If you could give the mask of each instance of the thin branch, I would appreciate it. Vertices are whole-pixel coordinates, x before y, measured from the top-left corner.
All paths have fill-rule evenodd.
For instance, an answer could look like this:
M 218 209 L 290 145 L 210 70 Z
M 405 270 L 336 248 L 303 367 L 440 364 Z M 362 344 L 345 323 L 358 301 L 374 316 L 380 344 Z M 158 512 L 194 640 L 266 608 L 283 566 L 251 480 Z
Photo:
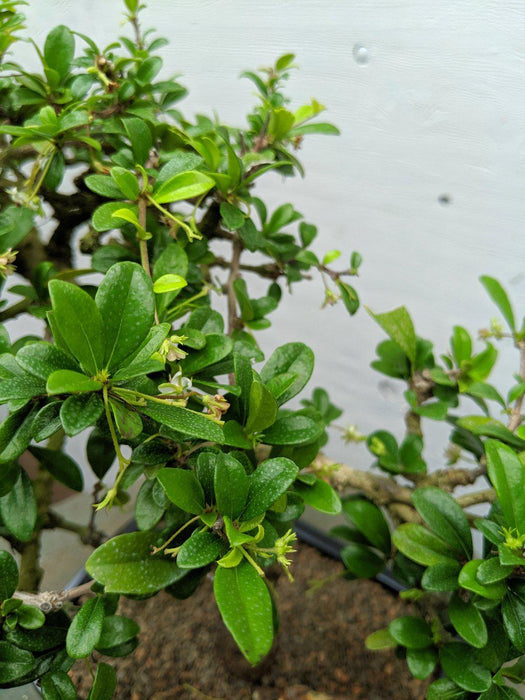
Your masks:
M 22 601 L 27 604 L 37 606 L 43 613 L 50 613 L 59 610 L 65 601 L 76 599 L 89 593 L 94 582 L 93 579 L 85 583 L 68 590 L 56 591 L 47 591 L 39 593 L 29 593 L 21 591 L 14 592 L 13 597 Z
M 492 489 L 487 489 L 482 491 L 466 494 L 457 498 L 456 499 L 457 503 L 463 508 L 469 507 L 473 505 L 487 503 L 493 503 L 497 497 L 495 491 Z
M 523 394 L 516 399 L 508 425 L 508 429 L 513 432 L 518 428 L 521 423 L 522 417 L 522 409 L 524 398 Z M 520 351 L 520 375 L 521 381 L 525 381 L 525 341 L 521 340 L 516 344 Z

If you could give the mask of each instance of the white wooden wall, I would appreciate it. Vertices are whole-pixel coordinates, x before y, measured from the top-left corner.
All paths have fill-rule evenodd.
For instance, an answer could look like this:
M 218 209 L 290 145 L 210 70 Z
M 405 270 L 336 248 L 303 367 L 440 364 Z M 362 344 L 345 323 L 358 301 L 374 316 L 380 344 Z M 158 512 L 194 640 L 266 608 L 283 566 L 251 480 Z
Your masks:
M 404 303 L 410 308 L 419 334 L 436 340 L 438 351 L 444 351 L 451 326 L 460 321 L 474 333 L 496 314 L 477 280 L 480 274 L 496 275 L 510 290 L 518 306 L 525 307 L 525 191 L 525 6 L 516 0 L 458 0 L 438 3 L 432 0 L 269 0 L 263 2 L 224 0 L 151 0 L 143 19 L 172 40 L 163 53 L 166 72 L 182 73 L 191 92 L 185 107 L 189 113 L 217 111 L 224 120 L 238 125 L 251 102 L 252 84 L 237 79 L 241 70 L 271 63 L 280 53 L 294 51 L 301 69 L 289 84 L 295 103 L 314 96 L 328 107 L 327 117 L 341 128 L 341 137 L 310 136 L 301 153 L 308 173 L 305 180 L 285 183 L 276 175 L 265 185 L 264 193 L 275 206 L 289 200 L 321 229 L 316 250 L 360 250 L 365 260 L 357 287 L 365 304 L 380 312 Z M 381 333 L 363 311 L 351 320 L 341 307 L 319 311 L 323 293 L 320 283 L 304 283 L 273 317 L 273 327 L 260 335 L 266 350 L 281 342 L 300 339 L 312 345 L 318 358 L 313 386 L 325 384 L 345 411 L 346 422 L 356 422 L 365 431 L 386 426 L 401 434 L 400 388 L 384 381 L 368 367 Z M 38 43 L 55 24 L 66 23 L 105 44 L 118 32 L 122 8 L 117 0 L 33 0 L 27 9 L 29 30 Z M 343 446 L 335 435 L 330 451 L 335 458 L 365 465 L 369 462 L 364 450 Z M 441 443 L 429 458 L 434 465 L 441 464 Z M 513 367 L 512 353 L 502 358 L 507 374 Z

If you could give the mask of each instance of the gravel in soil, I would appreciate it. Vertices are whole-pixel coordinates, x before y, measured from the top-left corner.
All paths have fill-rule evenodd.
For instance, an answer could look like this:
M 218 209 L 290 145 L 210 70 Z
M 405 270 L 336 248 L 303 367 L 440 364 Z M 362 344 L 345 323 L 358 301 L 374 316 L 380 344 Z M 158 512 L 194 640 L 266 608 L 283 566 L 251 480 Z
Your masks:
M 144 601 L 121 600 L 120 612 L 134 618 L 141 626 L 140 645 L 131 656 L 119 659 L 103 659 L 116 667 L 118 678 L 117 700 L 346 700 L 422 700 L 427 683 L 413 679 L 407 671 L 405 662 L 396 658 L 392 651 L 372 652 L 365 649 L 364 640 L 371 631 L 384 627 L 396 616 L 411 613 L 412 608 L 374 581 L 349 581 L 336 576 L 342 569 L 341 564 L 301 543 L 294 558 L 293 572 L 296 580 L 291 584 L 283 574 L 275 582 L 281 625 L 276 644 L 269 657 L 256 668 L 251 668 L 241 655 L 221 621 L 212 593 L 212 582 L 207 578 L 190 600 L 178 601 L 164 593 Z M 86 697 L 90 685 L 85 665 L 77 664 L 73 670 L 75 681 L 80 684 L 80 697 Z M 333 577 L 312 595 L 311 581 Z

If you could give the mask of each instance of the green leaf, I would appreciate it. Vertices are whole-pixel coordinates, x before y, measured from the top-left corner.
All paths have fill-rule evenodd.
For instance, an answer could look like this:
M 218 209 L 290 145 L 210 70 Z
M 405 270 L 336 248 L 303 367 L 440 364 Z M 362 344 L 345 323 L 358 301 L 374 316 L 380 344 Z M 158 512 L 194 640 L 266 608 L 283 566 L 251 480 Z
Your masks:
M 44 625 L 46 618 L 44 613 L 35 605 L 26 604 L 22 603 L 16 610 L 18 624 L 25 629 L 31 630 L 40 628 Z
M 444 672 L 460 687 L 470 692 L 476 693 L 480 693 L 488 689 L 491 684 L 491 672 L 476 661 L 475 650 L 466 644 L 462 643 L 450 643 L 445 645 L 441 648 L 440 655 L 440 659 Z
M 96 391 L 102 389 L 102 383 L 78 372 L 67 370 L 58 370 L 50 375 L 47 382 L 46 388 L 48 395 L 55 395 L 67 393 L 86 393 Z
M 102 232 L 112 230 L 123 226 L 127 221 L 130 216 L 137 217 L 137 206 L 120 202 L 107 202 L 96 209 L 92 216 L 92 224 L 95 231 Z M 114 215 L 118 210 L 123 214 L 128 211 L 126 218 Z
M 86 177 L 84 181 L 88 188 L 99 195 L 112 199 L 119 200 L 125 195 L 118 186 L 116 182 L 110 177 L 105 175 L 94 174 Z
M 78 698 L 74 684 L 66 672 L 62 670 L 53 670 L 42 677 L 40 681 L 40 686 L 42 694 L 44 700 L 76 700 Z
M 485 560 L 480 564 L 476 574 L 478 581 L 484 585 L 490 584 L 499 581 L 503 580 L 512 574 L 514 567 L 510 566 L 502 565 L 498 557 L 494 557 Z
M 139 195 L 139 184 L 136 175 L 125 168 L 117 167 L 111 168 L 111 176 L 120 190 L 127 199 L 135 201 Z
M 258 664 L 270 650 L 273 642 L 273 607 L 269 592 L 263 580 L 251 565 L 243 561 L 239 566 L 232 568 L 217 567 L 214 579 L 214 592 L 218 607 L 223 620 L 244 655 L 252 665 Z
M 185 512 L 195 514 L 201 513 L 205 507 L 205 498 L 203 490 L 193 471 L 177 468 L 162 468 L 157 473 L 157 478 L 160 482 L 170 500 Z
M 89 394 L 71 395 L 62 404 L 60 408 L 60 420 L 65 432 L 69 437 L 73 437 L 95 423 L 103 412 L 103 403 L 99 395 L 87 393 Z
M 343 302 L 348 312 L 352 316 L 359 310 L 359 297 L 355 289 L 350 285 L 339 278 L 336 279 L 336 284 L 338 288 Z
M 122 120 L 125 129 L 131 144 L 134 157 L 137 164 L 144 165 L 148 159 L 153 143 L 151 132 L 149 128 L 145 122 L 138 118 L 126 118 Z
M 440 488 L 430 486 L 417 489 L 412 493 L 412 500 L 418 512 L 430 529 L 456 550 L 463 553 L 469 558 L 472 554 L 472 537 L 468 521 L 463 511 L 454 498 Z
M 408 358 L 413 366 L 415 365 L 417 340 L 412 320 L 406 308 L 402 306 L 390 312 L 381 314 L 375 314 L 367 309 L 372 318 L 377 322 L 386 333 L 402 350 Z
M 381 650 L 393 648 L 397 646 L 397 642 L 393 638 L 387 628 L 377 630 L 377 631 L 367 636 L 365 640 L 365 645 L 368 650 Z
M 356 542 L 346 545 L 341 551 L 341 557 L 344 565 L 352 574 L 358 578 L 373 578 L 385 568 L 385 560 L 365 545 Z
M 496 305 L 505 319 L 512 333 L 516 331 L 514 313 L 506 292 L 497 280 L 488 276 L 481 276 L 480 280 L 492 300 Z
M 185 359 L 182 364 L 183 372 L 186 376 L 191 376 L 211 365 L 215 364 L 229 355 L 233 347 L 232 341 L 228 336 L 217 333 L 210 333 L 206 335 L 206 345 L 202 350 L 190 353 Z
M 521 597 L 513 590 L 509 591 L 503 600 L 501 610 L 505 629 L 513 645 L 521 652 L 525 652 L 525 600 Z
M 519 458 L 511 448 L 495 440 L 487 440 L 485 444 L 487 459 L 487 468 L 489 477 L 497 494 L 502 511 L 509 526 L 518 530 L 520 534 L 525 534 L 525 470 Z
M 268 429 L 264 430 L 263 439 L 264 443 L 272 445 L 297 445 L 312 442 L 320 437 L 324 430 L 324 426 L 322 422 L 316 421 L 308 416 L 299 414 L 288 414 L 278 418 Z
M 295 480 L 299 471 L 295 463 L 288 459 L 282 457 L 267 460 L 261 463 L 250 477 L 250 485 L 248 494 L 247 505 L 242 515 L 242 520 L 249 520 L 262 514 L 282 495 Z
M 59 77 L 62 78 L 69 72 L 74 57 L 75 47 L 75 40 L 73 35 L 69 28 L 63 25 L 56 26 L 47 36 L 44 47 L 44 58 L 47 66 L 58 73 Z
M 171 560 L 161 555 L 153 556 L 150 549 L 159 543 L 158 532 L 139 532 L 129 534 L 118 535 L 102 545 L 91 554 L 86 563 L 86 570 L 95 580 L 103 585 L 107 593 L 115 593 L 141 595 L 153 593 L 162 589 L 181 578 L 185 573 Z
M 43 341 L 28 344 L 22 347 L 17 353 L 16 358 L 17 362 L 23 369 L 41 379 L 46 381 L 52 372 L 63 369 L 78 370 L 78 366 L 75 361 L 52 344 Z
M 34 529 L 37 517 L 37 508 L 36 501 L 31 481 L 25 472 L 21 470 L 18 478 L 13 487 L 8 494 L 0 498 L 0 513 L 3 523 L 14 536 L 24 543 L 30 539 Z
M 16 459 L 24 452 L 31 440 L 33 423 L 39 408 L 35 406 L 28 413 L 25 407 L 8 416 L 6 420 L 0 425 L 0 464 L 12 461 Z
M 399 526 L 393 534 L 393 541 L 396 547 L 406 556 L 420 564 L 427 566 L 443 563 L 448 564 L 453 564 L 456 556 L 453 550 L 444 542 L 424 527 L 415 523 L 406 523 Z
M 412 675 L 418 679 L 425 679 L 433 672 L 436 666 L 438 659 L 437 651 L 433 648 L 429 647 L 424 649 L 408 649 L 406 658 L 408 667 Z
M 349 497 L 343 503 L 342 508 L 344 513 L 362 534 L 363 533 L 373 546 L 387 554 L 391 552 L 391 544 L 390 529 L 380 508 L 369 501 L 361 497 Z
M 138 436 L 143 431 L 143 425 L 141 417 L 136 411 L 119 401 L 110 399 L 110 405 L 118 432 L 123 439 L 128 440 L 132 440 Z
M 248 417 L 245 428 L 246 432 L 249 434 L 262 431 L 273 424 L 277 415 L 278 405 L 273 395 L 265 386 L 262 382 L 255 379 L 251 382 L 249 397 L 248 412 Z
M 191 437 L 199 438 L 208 441 L 220 443 L 224 442 L 224 436 L 220 427 L 215 423 L 203 415 L 181 407 L 146 400 L 147 406 L 140 408 L 141 412 L 149 416 L 160 423 L 166 426 Z
M 427 693 L 427 700 L 464 700 L 467 696 L 466 692 L 457 686 L 454 682 L 447 678 L 440 678 L 429 686 Z
M 332 487 L 326 482 L 321 479 L 316 478 L 314 485 L 308 485 L 297 482 L 294 486 L 294 491 L 298 493 L 306 504 L 321 512 L 333 515 L 340 513 L 342 506 L 340 498 Z
M 393 620 L 390 624 L 388 629 L 391 635 L 396 642 L 409 649 L 423 649 L 432 645 L 433 641 L 432 632 L 429 624 L 419 617 L 411 616 L 403 616 Z
M 117 684 L 117 678 L 115 669 L 108 664 L 99 661 L 97 668 L 95 679 L 87 700 L 112 700 Z
M 244 225 L 245 221 L 245 216 L 241 210 L 228 202 L 222 202 L 220 205 L 220 212 L 225 228 L 230 231 L 236 231 Z
M 39 447 L 33 446 L 28 449 L 45 469 L 51 473 L 54 478 L 69 488 L 76 491 L 81 492 L 84 485 L 82 471 L 76 462 L 68 455 L 60 451 Z
M 210 532 L 194 532 L 186 541 L 182 546 L 177 555 L 177 563 L 180 568 L 185 569 L 191 569 L 200 568 L 212 563 L 222 556 L 228 550 L 228 546 L 224 540 Z
M 69 656 L 77 659 L 89 656 L 99 641 L 102 630 L 104 619 L 104 604 L 103 600 L 100 596 L 96 596 L 87 600 L 82 606 L 73 619 L 66 636 L 66 649 Z
M 77 358 L 84 370 L 92 376 L 103 367 L 104 347 L 104 332 L 102 320 L 98 309 L 94 301 L 89 294 L 75 285 L 61 280 L 51 280 L 48 285 L 53 311 L 54 319 L 62 337 L 72 355 Z
M 142 485 L 137 495 L 135 503 L 135 520 L 139 530 L 147 530 L 153 528 L 159 521 L 162 517 L 166 509 L 164 505 L 160 505 L 155 498 L 153 493 L 156 485 L 156 480 L 146 480 Z
M 505 594 L 507 589 L 504 582 L 500 581 L 485 585 L 481 584 L 478 580 L 477 576 L 477 572 L 483 560 L 473 560 L 466 563 L 462 568 L 458 578 L 460 586 L 490 600 L 500 600 Z
M 154 321 L 155 301 L 151 281 L 140 265 L 130 262 L 121 262 L 114 265 L 109 269 L 98 289 L 95 300 L 102 319 L 105 343 L 104 362 L 109 369 L 119 366 L 123 360 L 137 350 L 146 338 Z
M 438 592 L 446 592 L 456 590 L 459 586 L 458 581 L 458 577 L 461 566 L 459 562 L 453 563 L 444 563 L 436 564 L 427 568 L 422 576 L 421 585 L 426 590 Z
M 173 274 L 165 274 L 160 277 L 154 282 L 153 291 L 157 294 L 163 294 L 181 289 L 187 286 L 187 281 L 179 275 Z
M 175 175 L 171 177 L 154 190 L 152 197 L 156 203 L 162 204 L 189 199 L 200 196 L 206 193 L 215 186 L 215 182 L 209 177 L 198 171 L 187 171 Z
M 28 399 L 45 394 L 45 383 L 29 374 L 24 376 L 16 376 L 0 381 L 0 396 L 3 403 L 9 400 Z
M 241 513 L 246 503 L 247 498 L 250 486 L 250 480 L 242 464 L 229 454 L 221 453 L 217 458 L 214 474 L 214 488 L 217 507 L 220 513 L 227 516 L 232 519 L 236 519 Z
M 17 589 L 19 577 L 18 572 L 18 568 L 15 560 L 11 554 L 5 550 L 0 550 L 0 602 L 10 598 Z
M 23 677 L 33 669 L 35 662 L 33 655 L 28 651 L 17 647 L 5 641 L 0 641 L 0 684 L 6 684 L 11 683 L 17 679 Z
M 278 404 L 282 405 L 300 392 L 308 382 L 313 371 L 314 363 L 314 356 L 312 350 L 302 343 L 288 343 L 276 349 L 272 354 L 264 366 L 261 372 L 261 379 L 266 385 L 273 379 L 282 374 L 296 374 L 296 379 L 282 395 L 278 398 Z
M 472 355 L 472 340 L 467 330 L 460 326 L 454 326 L 451 341 L 452 353 L 457 365 L 459 366 L 470 359 Z
M 452 597 L 449 604 L 448 610 L 451 622 L 458 633 L 462 638 L 472 646 L 477 648 L 481 648 L 485 646 L 488 640 L 487 626 L 482 615 L 476 606 L 470 601 L 464 601 L 456 592 Z
M 97 649 L 108 649 L 125 643 L 133 639 L 140 631 L 139 625 L 133 619 L 118 615 L 108 615 L 104 620 L 100 637 L 96 645 Z

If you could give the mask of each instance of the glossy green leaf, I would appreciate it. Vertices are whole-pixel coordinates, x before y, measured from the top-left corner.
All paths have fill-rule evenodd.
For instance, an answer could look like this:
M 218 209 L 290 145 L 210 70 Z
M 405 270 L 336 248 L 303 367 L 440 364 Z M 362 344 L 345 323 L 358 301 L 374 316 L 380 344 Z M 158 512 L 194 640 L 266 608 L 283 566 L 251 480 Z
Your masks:
M 19 578 L 17 565 L 12 555 L 7 550 L 0 550 L 0 602 L 1 602 L 11 597 L 17 588 Z
M 127 357 L 136 351 L 146 338 L 154 321 L 155 302 L 151 281 L 140 265 L 130 262 L 122 262 L 114 265 L 109 269 L 98 289 L 95 300 L 103 321 L 105 346 L 104 363 L 110 369 L 117 367 Z
M 0 684 L 6 684 L 11 683 L 17 679 L 22 677 L 27 674 L 33 669 L 35 662 L 33 655 L 28 651 L 17 647 L 5 641 L 0 641 Z
M 113 179 L 110 176 L 95 174 L 86 177 L 84 181 L 88 188 L 94 192 L 110 199 L 119 200 L 123 198 L 124 194 Z
M 69 396 L 61 405 L 60 410 L 60 421 L 65 432 L 69 437 L 73 437 L 95 423 L 101 415 L 103 411 L 103 403 L 99 395 L 91 393 L 83 394 Z
M 92 224 L 95 231 L 100 232 L 109 231 L 123 226 L 129 218 L 137 216 L 137 206 L 123 202 L 108 202 L 103 204 L 94 211 L 92 217 Z M 115 216 L 116 212 L 121 212 L 122 216 Z
M 487 690 L 491 684 L 491 676 L 490 671 L 476 661 L 475 650 L 466 644 L 462 643 L 448 643 L 441 648 L 440 655 L 440 659 L 444 672 L 461 688 L 470 692 L 476 693 L 480 693 Z
M 391 544 L 390 529 L 380 508 L 369 501 L 361 497 L 351 497 L 344 500 L 342 507 L 344 513 L 357 528 L 362 533 L 363 533 L 373 546 L 387 554 L 391 552 Z
M 495 600 L 501 599 L 505 594 L 507 589 L 504 582 L 500 581 L 485 585 L 480 583 L 477 577 L 477 573 L 483 560 L 473 560 L 466 563 L 462 568 L 458 578 L 459 583 L 462 587 L 488 599 Z
M 412 675 L 418 679 L 426 679 L 434 670 L 438 660 L 438 653 L 432 646 L 424 649 L 408 649 L 406 658 L 408 667 Z
M 173 405 L 165 404 L 161 404 L 157 402 L 146 400 L 146 407 L 141 407 L 140 411 L 162 424 L 186 435 L 192 437 L 219 443 L 224 442 L 224 436 L 220 427 L 215 423 L 203 415 L 184 408 Z
M 440 678 L 429 686 L 427 693 L 427 700 L 465 700 L 467 697 L 467 693 L 448 678 Z
M 273 642 L 273 611 L 271 598 L 265 583 L 252 566 L 247 562 L 243 562 L 234 568 L 217 568 L 214 579 L 214 592 L 218 607 L 224 622 L 244 655 L 252 665 L 259 663 L 270 650 Z
M 212 563 L 226 553 L 228 546 L 224 540 L 210 532 L 194 532 L 183 544 L 177 555 L 177 563 L 180 568 L 185 569 L 191 569 L 200 568 Z
M 108 664 L 99 661 L 95 678 L 89 695 L 87 700 L 112 700 L 117 684 L 117 678 L 115 669 Z
M 111 168 L 111 177 L 125 197 L 125 198 L 133 201 L 137 199 L 139 195 L 139 184 L 136 175 L 125 168 L 117 167 Z
M 209 177 L 198 171 L 188 171 L 174 175 L 164 182 L 154 191 L 152 196 L 155 201 L 160 204 L 173 202 L 197 197 L 207 193 L 211 189 L 215 186 L 215 182 Z
M 340 498 L 332 487 L 322 479 L 317 478 L 312 485 L 308 485 L 298 482 L 294 486 L 294 491 L 300 495 L 303 500 L 308 506 L 312 507 L 321 512 L 333 515 L 340 513 L 342 506 Z
M 409 649 L 422 649 L 428 647 L 433 643 L 432 632 L 430 626 L 422 618 L 413 616 L 403 616 L 393 620 L 390 624 L 388 630 L 395 641 Z
M 381 314 L 376 314 L 368 310 L 373 319 L 378 323 L 385 332 L 403 351 L 410 361 L 412 365 L 415 365 L 416 357 L 416 335 L 412 320 L 406 308 L 403 306 L 393 310 L 393 311 Z
M 103 366 L 104 350 L 104 332 L 102 320 L 98 309 L 94 301 L 89 294 L 75 285 L 61 280 L 50 280 L 49 285 L 49 292 L 53 309 L 54 319 L 62 337 L 72 355 L 77 358 L 84 370 L 93 376 Z
M 191 352 L 184 360 L 182 364 L 184 375 L 191 376 L 211 365 L 215 364 L 229 355 L 233 348 L 233 344 L 230 338 L 224 335 L 216 333 L 211 333 L 206 335 L 206 346 L 200 351 Z
M 55 479 L 71 489 L 77 491 L 82 492 L 84 484 L 82 472 L 78 464 L 68 455 L 63 452 L 42 447 L 32 446 L 30 450 L 34 457 L 39 461 L 43 468 L 50 472 Z
M 188 513 L 199 514 L 204 510 L 205 504 L 205 499 L 203 490 L 193 471 L 177 468 L 163 468 L 157 472 L 157 478 L 161 484 L 170 500 L 176 505 L 184 511 Z
M 104 604 L 101 597 L 96 596 L 87 600 L 82 606 L 73 619 L 68 631 L 66 638 L 66 647 L 68 655 L 73 658 L 84 658 L 90 655 L 95 647 L 101 635 L 104 618 Z
M 521 597 L 513 590 L 509 590 L 507 594 L 503 600 L 501 608 L 504 626 L 509 638 L 518 651 L 525 652 L 525 600 Z
M 261 380 L 266 384 L 279 375 L 287 373 L 296 375 L 296 379 L 282 395 L 278 398 L 278 404 L 282 405 L 300 392 L 308 382 L 313 371 L 314 363 L 314 356 L 312 350 L 302 343 L 288 343 L 276 349 L 272 354 L 262 369 L 261 374 Z
M 159 294 L 163 294 L 179 290 L 187 286 L 187 281 L 179 275 L 175 274 L 165 274 L 160 277 L 154 282 L 153 289 L 154 293 Z
M 131 144 L 135 162 L 143 166 L 148 159 L 153 143 L 151 132 L 145 121 L 135 117 L 130 118 L 128 117 L 122 121 Z
M 44 700 L 77 700 L 78 696 L 74 684 L 66 672 L 61 670 L 53 670 L 42 677 L 40 681 L 40 687 L 42 694 Z
M 272 393 L 267 389 L 263 383 L 257 380 L 252 380 L 250 387 L 248 410 L 248 417 L 245 428 L 247 433 L 259 432 L 264 430 L 273 424 L 277 415 L 278 405 Z
M 290 414 L 279 416 L 275 422 L 267 429 L 263 433 L 263 442 L 272 445 L 298 445 L 312 442 L 320 437 L 324 431 L 324 425 L 321 421 L 317 421 L 308 416 L 299 414 Z
M 373 578 L 385 568 L 385 560 L 366 545 L 353 542 L 345 546 L 341 551 L 341 558 L 346 568 L 355 576 L 359 578 Z
M 74 57 L 75 45 L 75 41 L 74 36 L 68 27 L 63 25 L 59 25 L 49 32 L 46 38 L 43 55 L 47 66 L 58 73 L 59 77 L 62 78 L 68 73 Z
M 134 638 L 140 631 L 139 625 L 133 619 L 118 615 L 108 615 L 104 620 L 100 637 L 96 645 L 98 649 L 107 649 L 127 642 Z
M 18 624 L 25 629 L 31 630 L 40 628 L 44 625 L 46 618 L 44 613 L 35 605 L 22 603 L 16 610 Z
M 19 365 L 24 369 L 42 380 L 46 381 L 51 373 L 57 370 L 65 369 L 78 371 L 79 367 L 75 361 L 56 347 L 56 346 L 46 342 L 36 342 L 25 345 L 21 348 L 16 355 L 16 359 Z
M 484 618 L 476 606 L 470 601 L 464 601 L 456 592 L 450 600 L 448 610 L 451 621 L 455 629 L 462 638 L 471 645 L 477 648 L 485 647 L 488 639 L 487 627 Z
M 453 564 L 456 556 L 453 550 L 444 542 L 424 527 L 415 523 L 406 523 L 399 526 L 393 533 L 393 541 L 395 545 L 404 555 L 420 564 L 426 566 L 430 566 L 441 563 L 449 564 Z
M 46 390 L 49 395 L 55 395 L 68 393 L 88 393 L 102 389 L 102 383 L 78 372 L 67 370 L 58 370 L 50 375 L 47 381 Z
M 25 471 L 21 470 L 18 478 L 13 487 L 8 494 L 0 498 L 0 515 L 4 524 L 11 533 L 22 542 L 28 541 L 31 537 L 36 523 L 37 515 L 37 505 L 31 481 Z
M 479 582 L 484 585 L 490 584 L 505 579 L 512 574 L 514 567 L 502 565 L 498 557 L 494 557 L 482 561 L 477 570 L 476 575 Z
M 223 453 L 217 456 L 214 473 L 214 489 L 217 506 L 220 513 L 227 516 L 232 519 L 236 519 L 241 513 L 245 506 L 250 486 L 250 480 L 243 465 L 231 455 Z
M 388 629 L 386 628 L 377 631 L 367 636 L 365 640 L 366 648 L 370 650 L 380 650 L 393 648 L 397 646 L 397 643 L 391 635 Z
M 504 515 L 509 526 L 517 529 L 520 533 L 525 534 L 525 470 L 519 458 L 511 448 L 495 440 L 487 440 L 485 446 L 487 457 L 487 468 L 489 477 L 496 491 Z
M 246 508 L 242 515 L 242 520 L 249 520 L 265 512 L 288 488 L 294 481 L 299 471 L 295 463 L 289 459 L 281 457 L 267 460 L 261 463 L 250 477 L 250 484 Z
M 423 574 L 421 581 L 422 588 L 429 591 L 442 592 L 455 591 L 459 586 L 458 577 L 461 567 L 459 562 L 449 563 L 439 563 L 428 567 Z
M 467 557 L 472 556 L 472 537 L 468 521 L 463 510 L 451 496 L 440 488 L 430 486 L 417 489 L 412 493 L 412 500 L 418 512 L 431 530 L 456 550 L 463 553 Z
M 107 593 L 116 593 L 142 595 L 155 592 L 162 589 L 181 578 L 186 573 L 178 567 L 173 560 L 162 555 L 152 555 L 151 548 L 159 544 L 159 537 L 157 532 L 138 532 L 129 534 L 118 535 L 102 545 L 91 554 L 86 563 L 86 570 L 95 580 L 103 585 Z

